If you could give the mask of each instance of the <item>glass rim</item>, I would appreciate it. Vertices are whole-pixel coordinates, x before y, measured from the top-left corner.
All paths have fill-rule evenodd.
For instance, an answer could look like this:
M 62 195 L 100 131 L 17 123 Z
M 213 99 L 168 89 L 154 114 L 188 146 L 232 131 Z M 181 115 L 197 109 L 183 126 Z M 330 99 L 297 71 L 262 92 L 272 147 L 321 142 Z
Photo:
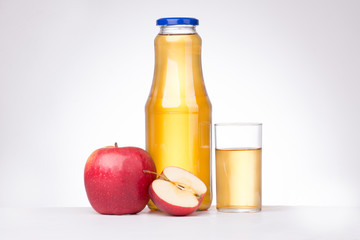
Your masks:
M 262 126 L 263 124 L 264 123 L 256 122 L 230 122 L 228 123 L 215 123 L 214 126 Z

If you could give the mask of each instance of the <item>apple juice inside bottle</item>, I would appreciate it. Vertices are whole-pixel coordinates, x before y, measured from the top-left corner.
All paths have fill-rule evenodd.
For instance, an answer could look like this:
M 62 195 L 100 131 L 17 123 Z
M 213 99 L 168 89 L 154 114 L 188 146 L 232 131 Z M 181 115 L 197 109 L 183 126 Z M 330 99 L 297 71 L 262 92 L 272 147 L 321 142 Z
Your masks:
M 155 68 L 152 86 L 145 108 L 146 116 L 146 148 L 154 160 L 159 175 L 166 166 L 174 166 L 184 168 L 199 177 L 206 185 L 208 190 L 198 210 L 207 210 L 211 205 L 212 198 L 211 185 L 211 104 L 206 92 L 202 74 L 201 61 L 201 37 L 196 33 L 195 26 L 199 24 L 197 19 L 189 18 L 167 18 L 158 20 L 156 24 L 160 26 L 160 32 L 155 39 Z M 158 210 L 156 206 L 150 201 L 148 205 L 151 210 Z

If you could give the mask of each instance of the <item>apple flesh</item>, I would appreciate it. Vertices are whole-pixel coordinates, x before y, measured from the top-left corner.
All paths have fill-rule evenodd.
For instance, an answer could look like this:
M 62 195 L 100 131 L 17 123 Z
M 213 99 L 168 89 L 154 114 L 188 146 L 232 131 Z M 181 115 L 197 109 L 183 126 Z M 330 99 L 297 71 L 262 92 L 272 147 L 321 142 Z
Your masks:
M 204 197 L 207 190 L 206 185 L 197 177 L 193 174 L 181 168 L 175 167 L 170 166 L 165 168 L 159 178 L 153 181 L 149 189 L 150 198 L 154 203 L 160 210 L 172 215 L 181 216 L 187 215 L 195 212 L 200 205 Z
M 148 189 L 152 181 L 156 178 L 154 175 L 144 173 L 144 170 L 151 171 L 156 171 L 155 165 L 150 155 L 142 149 L 135 147 L 117 147 L 116 143 L 114 147 L 107 147 L 99 149 L 93 152 L 88 159 L 85 167 L 84 176 L 85 187 L 88 198 L 91 205 L 96 211 L 102 214 L 114 214 L 118 215 L 125 214 L 133 214 L 139 212 L 144 209 L 149 200 L 149 196 Z

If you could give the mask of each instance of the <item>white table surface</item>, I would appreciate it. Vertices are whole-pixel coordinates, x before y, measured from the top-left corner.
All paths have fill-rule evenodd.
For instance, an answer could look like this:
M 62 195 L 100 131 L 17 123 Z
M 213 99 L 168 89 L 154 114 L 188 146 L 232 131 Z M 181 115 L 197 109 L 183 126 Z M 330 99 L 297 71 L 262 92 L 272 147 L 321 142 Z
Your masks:
M 146 208 L 140 213 L 133 215 L 125 215 L 119 216 L 98 214 L 91 208 L 0 208 L 0 240 L 17 239 L 94 239 L 102 240 L 111 239 L 222 239 L 312 239 L 360 239 L 360 208 L 340 207 L 264 207 L 261 213 L 220 213 L 213 207 L 208 211 L 195 213 L 185 217 L 173 217 L 162 213 L 152 212 Z

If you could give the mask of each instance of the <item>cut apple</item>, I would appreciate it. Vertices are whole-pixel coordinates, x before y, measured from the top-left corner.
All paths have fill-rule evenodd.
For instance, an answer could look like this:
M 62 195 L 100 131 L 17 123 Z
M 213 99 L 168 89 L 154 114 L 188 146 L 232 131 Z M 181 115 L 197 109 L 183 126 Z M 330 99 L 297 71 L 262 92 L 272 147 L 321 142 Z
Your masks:
M 187 215 L 193 212 L 198 208 L 202 201 L 207 190 L 206 185 L 197 177 L 193 174 L 181 168 L 170 166 L 172 167 L 166 167 L 161 174 L 158 179 L 154 180 L 150 186 L 149 191 L 150 197 L 151 199 L 159 209 L 170 214 L 175 215 Z

